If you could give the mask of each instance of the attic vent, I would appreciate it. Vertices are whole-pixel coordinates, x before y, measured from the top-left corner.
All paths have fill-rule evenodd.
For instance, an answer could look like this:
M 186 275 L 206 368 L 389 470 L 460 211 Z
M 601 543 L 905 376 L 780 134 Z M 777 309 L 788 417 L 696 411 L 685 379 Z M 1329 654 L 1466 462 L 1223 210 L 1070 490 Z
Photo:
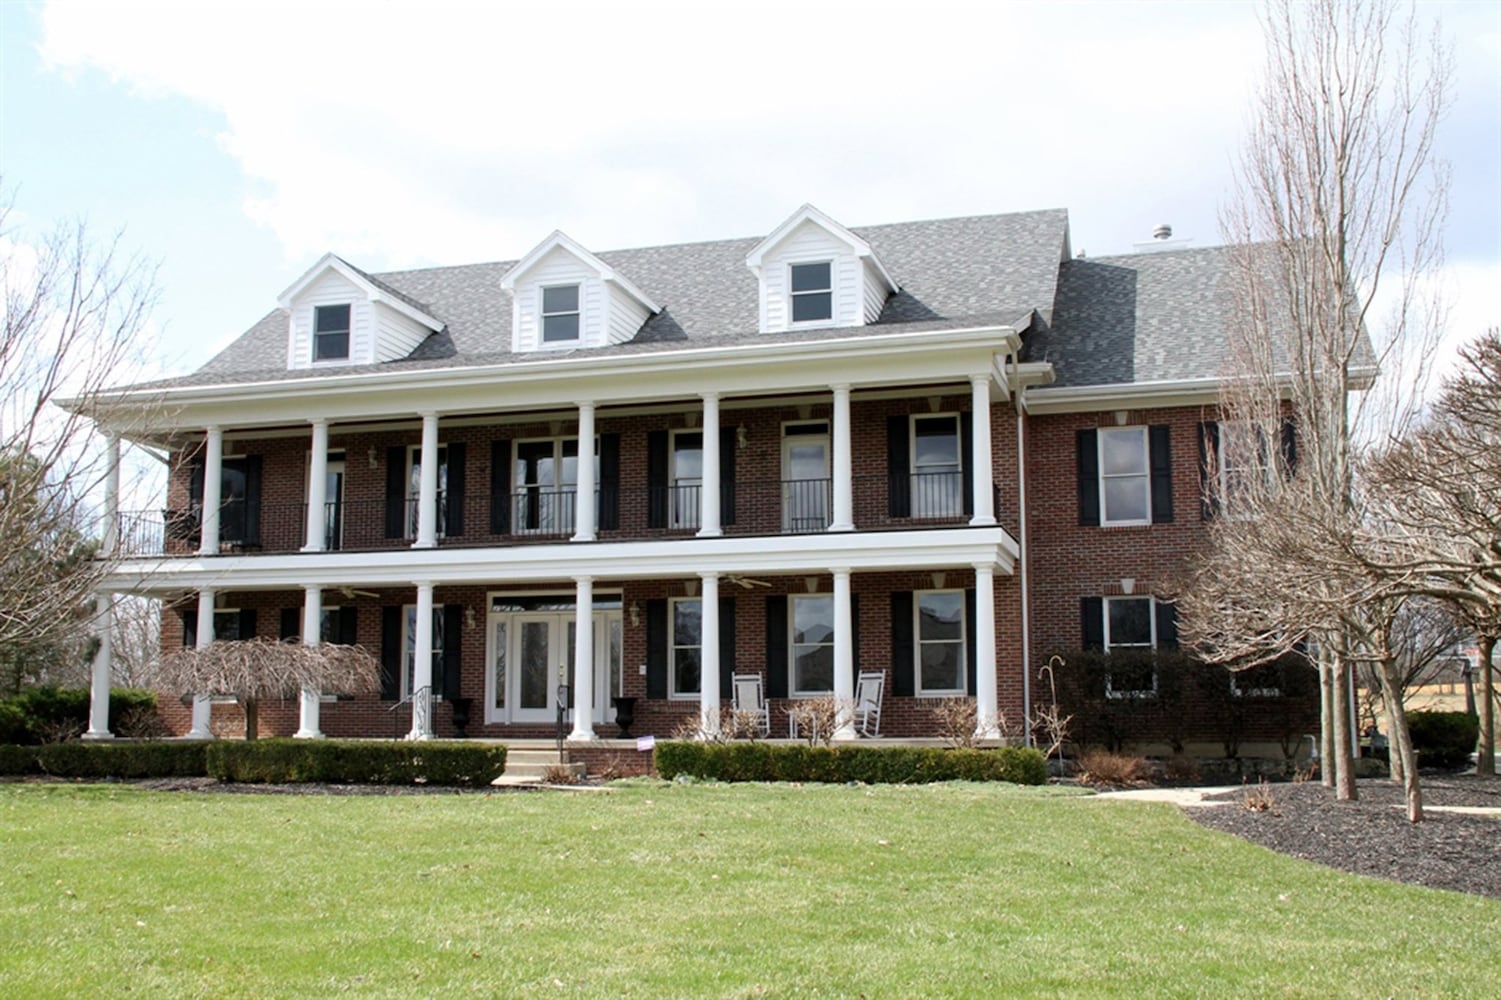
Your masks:
M 1169 240 L 1172 236 L 1173 231 L 1171 225 L 1164 223 L 1155 227 L 1152 233 L 1153 240 L 1164 241 Z

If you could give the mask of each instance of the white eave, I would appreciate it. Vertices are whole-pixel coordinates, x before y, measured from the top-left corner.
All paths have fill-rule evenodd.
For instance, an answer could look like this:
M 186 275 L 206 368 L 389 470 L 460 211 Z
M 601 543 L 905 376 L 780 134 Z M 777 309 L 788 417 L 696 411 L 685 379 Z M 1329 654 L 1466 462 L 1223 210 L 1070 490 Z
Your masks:
M 1039 415 L 1086 412 L 1117 408 L 1156 408 L 1215 405 L 1219 403 L 1228 380 L 1219 377 L 1096 385 L 1029 388 L 1024 398 L 1027 412 Z M 1371 387 L 1377 372 L 1373 367 L 1353 368 L 1349 371 L 1351 391 L 1362 391 Z M 1285 398 L 1293 376 L 1278 379 Z
M 805 204 L 760 242 L 747 254 L 746 265 L 759 276 L 764 257 L 798 227 L 805 222 L 811 221 L 848 246 L 857 257 L 871 264 L 892 292 L 898 291 L 899 287 L 866 241 L 811 204 Z
M 545 257 L 555 249 L 562 249 L 596 272 L 600 279 L 617 286 L 654 314 L 661 312 L 661 308 L 643 291 L 626 277 L 560 230 L 556 230 L 531 251 L 513 265 L 501 279 L 501 289 L 512 293 L 520 280 Z
M 335 254 L 327 253 L 278 297 L 278 306 L 283 309 L 291 309 L 293 303 L 298 296 L 330 269 L 362 289 L 370 301 L 380 303 L 402 314 L 435 332 L 442 330 L 444 325 L 440 320 L 371 282 L 367 276 Z

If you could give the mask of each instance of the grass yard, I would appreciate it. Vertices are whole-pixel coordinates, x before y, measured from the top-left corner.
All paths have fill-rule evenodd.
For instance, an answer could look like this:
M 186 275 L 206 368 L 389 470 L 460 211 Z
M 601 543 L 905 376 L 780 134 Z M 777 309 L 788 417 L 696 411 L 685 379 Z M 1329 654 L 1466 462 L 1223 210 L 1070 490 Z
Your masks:
M 0 785 L 0 997 L 287 997 L 319 996 L 646 997 L 1307 996 L 1493 996 L 1501 967 L 1501 901 L 1359 879 L 1288 859 L 1191 824 L 1171 806 L 1096 800 L 1055 790 L 969 785 L 902 787 L 665 785 L 638 781 L 602 793 L 320 797 L 145 792 L 129 786 Z

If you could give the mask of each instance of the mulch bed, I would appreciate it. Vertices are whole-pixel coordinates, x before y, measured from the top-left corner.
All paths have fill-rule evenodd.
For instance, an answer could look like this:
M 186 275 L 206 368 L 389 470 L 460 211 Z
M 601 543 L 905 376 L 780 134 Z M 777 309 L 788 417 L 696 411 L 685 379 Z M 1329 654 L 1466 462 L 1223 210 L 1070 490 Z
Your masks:
M 1401 787 L 1387 780 L 1370 779 L 1357 782 L 1358 800 L 1350 802 L 1337 801 L 1333 791 L 1316 782 L 1267 785 L 1272 807 L 1260 812 L 1244 805 L 1255 788 L 1224 794 L 1230 805 L 1185 808 L 1186 815 L 1206 827 L 1230 833 L 1278 852 L 1348 872 L 1430 887 L 1501 898 L 1501 816 L 1471 815 L 1426 809 L 1422 823 L 1408 823 Z M 1425 806 L 1476 806 L 1501 808 L 1501 778 L 1470 775 L 1422 775 L 1419 782 Z

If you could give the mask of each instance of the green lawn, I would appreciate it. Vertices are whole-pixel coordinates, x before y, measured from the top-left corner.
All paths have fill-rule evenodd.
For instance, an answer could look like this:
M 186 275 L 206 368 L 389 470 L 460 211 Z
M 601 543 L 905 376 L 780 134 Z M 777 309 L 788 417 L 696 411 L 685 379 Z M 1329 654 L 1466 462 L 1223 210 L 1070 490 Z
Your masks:
M 602 792 L 349 798 L 152 793 L 125 786 L 0 785 L 0 997 L 598 996 L 602 997 L 1211 996 L 1492 996 L 1501 981 L 1501 902 L 1343 876 L 1196 827 L 1173 808 L 1000 786 L 867 787 L 666 785 L 640 782 Z

